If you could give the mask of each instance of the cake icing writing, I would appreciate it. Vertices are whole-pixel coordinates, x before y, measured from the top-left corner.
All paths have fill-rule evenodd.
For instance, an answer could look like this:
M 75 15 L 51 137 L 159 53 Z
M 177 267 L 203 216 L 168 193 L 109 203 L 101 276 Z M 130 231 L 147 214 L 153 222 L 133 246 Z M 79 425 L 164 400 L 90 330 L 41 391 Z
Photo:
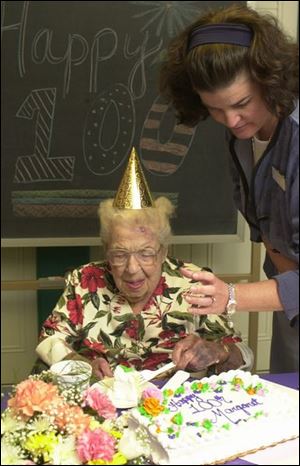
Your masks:
M 259 394 L 259 396 L 264 396 L 264 390 L 261 383 L 256 386 L 244 386 L 243 381 L 234 378 L 230 383 L 230 390 L 224 395 L 222 394 L 227 385 L 222 379 L 216 384 L 203 383 L 195 382 L 191 384 L 188 383 L 176 391 L 170 398 L 170 392 L 164 393 L 167 409 L 170 413 L 182 410 L 187 421 L 203 415 L 205 419 L 209 414 L 212 424 L 217 424 L 218 418 L 224 418 L 234 424 L 246 419 L 252 415 L 257 416 L 258 412 L 261 413 L 259 409 L 263 404 L 255 394 Z M 236 403 L 236 392 L 246 392 L 246 397 L 239 397 L 240 401 Z M 249 394 L 253 395 L 248 402 Z M 244 403 L 241 399 L 245 399 Z

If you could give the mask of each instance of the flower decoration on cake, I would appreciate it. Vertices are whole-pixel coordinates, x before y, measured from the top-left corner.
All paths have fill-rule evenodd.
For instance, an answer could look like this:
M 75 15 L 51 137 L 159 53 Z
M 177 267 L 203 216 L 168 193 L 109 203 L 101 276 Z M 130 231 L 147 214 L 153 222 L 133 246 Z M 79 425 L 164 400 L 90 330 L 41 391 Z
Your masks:
M 164 412 L 164 406 L 162 406 L 160 402 L 157 398 L 151 397 L 144 399 L 139 409 L 141 413 L 146 415 L 153 416 L 158 416 L 163 410 Z
M 205 419 L 202 423 L 203 428 L 207 430 L 209 433 L 213 428 L 213 424 L 211 420 L 209 419 Z
M 195 392 L 199 392 L 204 393 L 210 390 L 211 387 L 210 386 L 208 383 L 202 383 L 198 381 L 191 383 L 191 390 Z
M 178 412 L 180 413 L 178 413 L 171 418 L 171 422 L 178 425 L 182 425 L 183 423 L 183 418 L 182 413 Z
M 234 377 L 231 382 L 232 385 L 234 389 L 238 390 L 242 388 L 243 388 L 244 384 L 244 382 L 242 378 L 238 377 Z
M 126 464 L 127 459 L 119 450 L 118 446 L 124 432 L 123 418 L 118 418 L 116 410 L 107 395 L 102 392 L 98 387 L 91 387 L 83 392 L 77 386 L 61 389 L 59 385 L 55 385 L 52 375 L 49 371 L 45 371 L 41 374 L 32 376 L 15 387 L 11 397 L 8 401 L 8 406 L 2 414 L 1 464 L 108 464 L 112 465 Z
M 247 384 L 244 380 L 239 377 L 234 377 L 231 382 L 232 388 L 232 389 L 237 391 L 242 390 L 243 390 L 249 394 L 249 395 L 253 395 L 257 394 L 261 396 L 263 396 L 267 393 L 261 382 Z
M 263 387 L 261 383 L 260 383 L 256 385 L 250 385 L 245 388 L 246 392 L 250 395 L 259 394 L 257 395 L 264 396 L 266 392 L 266 391 Z
M 149 387 L 144 390 L 143 390 L 141 398 L 143 399 L 150 398 L 154 398 L 158 399 L 159 402 L 162 402 L 164 397 L 162 391 L 158 388 L 154 386 L 150 386 L 152 387 Z

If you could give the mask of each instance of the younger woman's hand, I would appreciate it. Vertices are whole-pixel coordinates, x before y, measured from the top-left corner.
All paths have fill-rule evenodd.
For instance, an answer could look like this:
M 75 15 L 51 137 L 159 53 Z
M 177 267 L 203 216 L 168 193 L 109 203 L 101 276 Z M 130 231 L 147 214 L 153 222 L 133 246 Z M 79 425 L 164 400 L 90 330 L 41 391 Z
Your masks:
M 224 311 L 228 302 L 228 287 L 226 283 L 221 280 L 211 272 L 200 270 L 196 272 L 186 268 L 180 268 L 182 275 L 197 282 L 192 284 L 189 291 L 184 294 L 184 298 L 190 305 L 189 311 L 196 315 L 207 314 L 222 314 Z

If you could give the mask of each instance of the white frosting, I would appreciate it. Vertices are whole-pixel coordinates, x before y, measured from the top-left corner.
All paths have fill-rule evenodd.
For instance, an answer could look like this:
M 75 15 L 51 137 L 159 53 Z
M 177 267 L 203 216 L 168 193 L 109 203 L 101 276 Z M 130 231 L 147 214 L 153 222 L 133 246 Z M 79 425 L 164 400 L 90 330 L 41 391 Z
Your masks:
M 146 447 L 150 444 L 151 460 L 156 464 L 167 464 L 190 465 L 208 464 L 240 456 L 251 450 L 255 450 L 299 435 L 298 408 L 298 392 L 264 381 L 257 376 L 250 373 L 237 370 L 195 381 L 202 385 L 207 383 L 206 389 L 195 390 L 195 384 L 189 382 L 183 383 L 184 392 L 166 398 L 166 410 L 157 416 L 145 416 L 140 408 L 132 409 L 128 420 L 129 430 L 135 431 L 140 438 L 147 438 Z M 243 389 L 237 384 L 231 383 L 235 377 L 243 381 Z M 175 417 L 182 417 L 182 424 L 171 421 Z M 252 393 L 244 390 L 249 387 L 253 387 Z

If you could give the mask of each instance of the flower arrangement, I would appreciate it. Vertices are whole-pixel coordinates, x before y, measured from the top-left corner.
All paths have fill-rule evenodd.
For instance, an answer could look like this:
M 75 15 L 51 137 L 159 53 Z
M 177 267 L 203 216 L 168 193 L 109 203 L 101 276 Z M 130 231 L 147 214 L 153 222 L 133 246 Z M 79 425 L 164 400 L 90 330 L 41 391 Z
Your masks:
M 38 375 L 33 375 L 15 387 L 12 396 L 8 401 L 8 406 L 2 414 L 1 464 L 6 465 L 13 464 L 17 465 L 26 464 L 52 464 L 57 465 L 70 464 L 74 465 L 81 464 L 95 465 L 100 464 L 120 465 L 127 463 L 128 459 L 119 449 L 119 444 L 125 430 L 124 416 L 117 416 L 117 412 L 107 395 L 102 392 L 97 386 L 92 386 L 83 391 L 75 386 L 69 388 L 57 386 L 50 371 L 45 371 Z M 135 465 L 142 461 L 134 460 Z

